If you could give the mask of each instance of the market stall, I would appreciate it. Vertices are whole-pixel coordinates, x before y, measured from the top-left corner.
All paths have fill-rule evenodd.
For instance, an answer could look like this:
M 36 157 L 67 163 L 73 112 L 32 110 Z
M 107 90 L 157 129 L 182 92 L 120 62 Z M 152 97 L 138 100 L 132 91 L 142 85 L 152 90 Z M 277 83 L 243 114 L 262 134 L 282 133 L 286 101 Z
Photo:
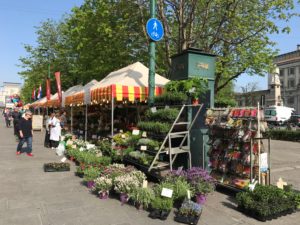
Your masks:
M 91 88 L 91 100 L 92 104 L 96 104 L 111 103 L 111 136 L 115 135 L 114 134 L 114 112 L 116 103 L 125 103 L 129 102 L 133 103 L 138 102 L 146 102 L 148 94 L 148 79 L 149 69 L 140 62 L 135 63 L 130 65 L 119 70 L 112 72 L 97 84 Z M 163 90 L 163 87 L 169 80 L 157 74 L 155 76 L 155 96 L 162 94 Z

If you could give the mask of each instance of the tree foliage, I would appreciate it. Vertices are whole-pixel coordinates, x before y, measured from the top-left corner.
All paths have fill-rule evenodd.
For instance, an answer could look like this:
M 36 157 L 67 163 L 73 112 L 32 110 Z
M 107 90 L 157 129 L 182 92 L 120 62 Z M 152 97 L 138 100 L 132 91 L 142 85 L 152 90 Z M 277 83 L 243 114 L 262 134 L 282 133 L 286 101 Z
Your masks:
M 216 96 L 224 88 L 229 85 L 243 73 L 260 75 L 264 75 L 272 66 L 272 60 L 276 53 L 272 48 L 274 44 L 268 37 L 269 33 L 290 32 L 288 27 L 279 28 L 278 21 L 288 22 L 293 15 L 293 0 L 157 0 L 157 14 L 163 23 L 165 31 L 165 38 L 157 44 L 157 71 L 163 75 L 167 74 L 171 65 L 170 56 L 179 53 L 190 47 L 195 47 L 217 55 L 217 66 L 215 88 Z M 92 79 L 100 80 L 110 72 L 137 61 L 148 64 L 148 39 L 145 29 L 146 22 L 149 17 L 149 0 L 86 0 L 81 7 L 75 7 L 70 15 L 66 15 L 59 23 L 49 20 L 42 23 L 37 29 L 37 46 L 24 45 L 28 55 L 20 59 L 23 70 L 20 74 L 24 79 L 25 83 L 22 95 L 29 97 L 33 87 L 43 80 L 47 73 L 48 61 L 51 65 L 51 72 L 61 70 L 63 89 L 79 83 L 85 84 Z

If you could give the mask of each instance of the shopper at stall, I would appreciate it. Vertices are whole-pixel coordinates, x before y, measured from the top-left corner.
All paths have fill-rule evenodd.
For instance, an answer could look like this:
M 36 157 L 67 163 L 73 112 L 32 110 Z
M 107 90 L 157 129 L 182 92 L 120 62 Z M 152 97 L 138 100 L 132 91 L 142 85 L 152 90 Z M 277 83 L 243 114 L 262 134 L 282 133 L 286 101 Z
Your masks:
M 12 113 L 13 122 L 14 130 L 14 134 L 17 138 L 19 136 L 19 132 L 18 125 L 21 118 L 21 115 L 18 108 L 16 107 L 15 107 L 13 112 Z
M 55 115 L 55 113 L 51 113 L 51 114 L 48 118 L 47 114 L 45 117 L 47 116 L 46 122 L 45 123 L 45 127 L 46 129 L 44 143 L 44 147 L 49 148 L 51 147 L 50 136 L 50 125 L 49 125 L 51 120 Z
M 57 112 L 49 122 L 50 128 L 50 136 L 51 148 L 53 149 L 58 147 L 59 142 L 61 134 L 61 127 L 59 118 L 59 114 Z
M 32 157 L 33 156 L 32 151 L 32 139 L 33 133 L 32 126 L 32 122 L 31 117 L 32 119 L 32 114 L 30 111 L 26 111 L 23 117 L 19 120 L 18 125 L 19 143 L 17 147 L 17 151 L 16 154 L 19 155 L 21 154 L 23 145 L 26 141 L 27 145 L 27 155 Z

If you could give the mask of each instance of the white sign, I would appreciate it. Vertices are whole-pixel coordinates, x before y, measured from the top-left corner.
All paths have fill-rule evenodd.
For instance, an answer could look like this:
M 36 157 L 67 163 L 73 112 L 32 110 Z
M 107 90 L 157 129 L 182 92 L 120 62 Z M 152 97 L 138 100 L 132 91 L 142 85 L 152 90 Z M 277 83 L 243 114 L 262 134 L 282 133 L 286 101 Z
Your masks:
M 147 146 L 142 146 L 141 145 L 140 150 L 145 151 L 147 150 Z
M 67 159 L 68 158 L 64 157 L 61 159 L 61 162 L 65 162 Z
M 152 113 L 156 113 L 157 111 L 156 107 L 152 107 L 151 110 Z
M 161 196 L 168 197 L 168 198 L 172 198 L 173 192 L 173 190 L 167 188 L 163 188 L 161 194 Z
M 132 133 L 132 135 L 139 135 L 140 131 L 138 130 L 133 130 Z
M 83 131 L 81 130 L 78 132 L 81 134 L 83 134 Z
M 142 188 L 147 188 L 148 184 L 147 180 L 143 180 Z
M 97 135 L 92 135 L 92 139 L 97 139 Z
M 142 134 L 142 137 L 146 138 L 147 136 L 147 132 L 144 131 Z
M 262 172 L 264 172 L 268 170 L 268 153 L 261 153 L 260 156 L 260 167 Z
M 121 136 L 122 139 L 125 139 L 126 137 L 123 133 Z
M 191 195 L 190 190 L 187 190 L 187 197 L 190 201 L 191 198 Z
M 122 133 L 123 133 L 123 130 L 121 128 L 119 132 Z

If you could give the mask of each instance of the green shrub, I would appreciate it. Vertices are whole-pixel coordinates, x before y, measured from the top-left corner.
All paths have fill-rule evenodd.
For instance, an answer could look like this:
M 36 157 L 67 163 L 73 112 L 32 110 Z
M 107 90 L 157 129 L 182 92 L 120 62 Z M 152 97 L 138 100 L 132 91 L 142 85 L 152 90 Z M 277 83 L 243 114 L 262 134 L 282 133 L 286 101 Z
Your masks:
M 160 109 L 155 112 L 150 111 L 152 110 L 147 110 L 145 114 L 147 119 L 151 121 L 155 121 L 159 122 L 162 121 L 166 122 L 173 123 L 177 117 L 179 113 L 179 110 L 175 108 L 166 108 L 164 109 Z
M 300 132 L 299 130 L 295 131 L 285 130 L 269 130 L 266 134 L 266 136 L 271 138 L 272 139 L 277 140 L 292 141 L 296 142 L 300 142 Z
M 92 181 L 97 178 L 100 174 L 100 169 L 96 167 L 88 167 L 83 170 L 84 178 L 85 181 Z
M 171 127 L 171 125 L 167 123 L 157 122 L 152 122 L 148 121 L 150 122 L 139 122 L 138 125 L 137 125 L 140 130 L 146 131 L 151 133 L 160 134 L 164 134 L 168 133 Z
M 164 211 L 168 211 L 172 209 L 173 207 L 173 200 L 172 198 L 160 197 L 155 197 L 152 202 L 151 204 L 152 208 Z
M 187 95 L 183 93 L 171 92 L 164 92 L 163 94 L 154 98 L 154 102 L 157 104 L 161 104 L 166 105 L 164 104 L 176 105 L 176 104 L 180 105 L 186 103 L 188 99 L 188 97 Z
M 148 188 L 146 188 L 138 187 L 134 189 L 130 196 L 130 197 L 134 202 L 136 204 L 140 204 L 144 206 L 142 207 L 148 208 L 149 204 L 150 205 L 154 198 L 154 193 L 152 189 Z

